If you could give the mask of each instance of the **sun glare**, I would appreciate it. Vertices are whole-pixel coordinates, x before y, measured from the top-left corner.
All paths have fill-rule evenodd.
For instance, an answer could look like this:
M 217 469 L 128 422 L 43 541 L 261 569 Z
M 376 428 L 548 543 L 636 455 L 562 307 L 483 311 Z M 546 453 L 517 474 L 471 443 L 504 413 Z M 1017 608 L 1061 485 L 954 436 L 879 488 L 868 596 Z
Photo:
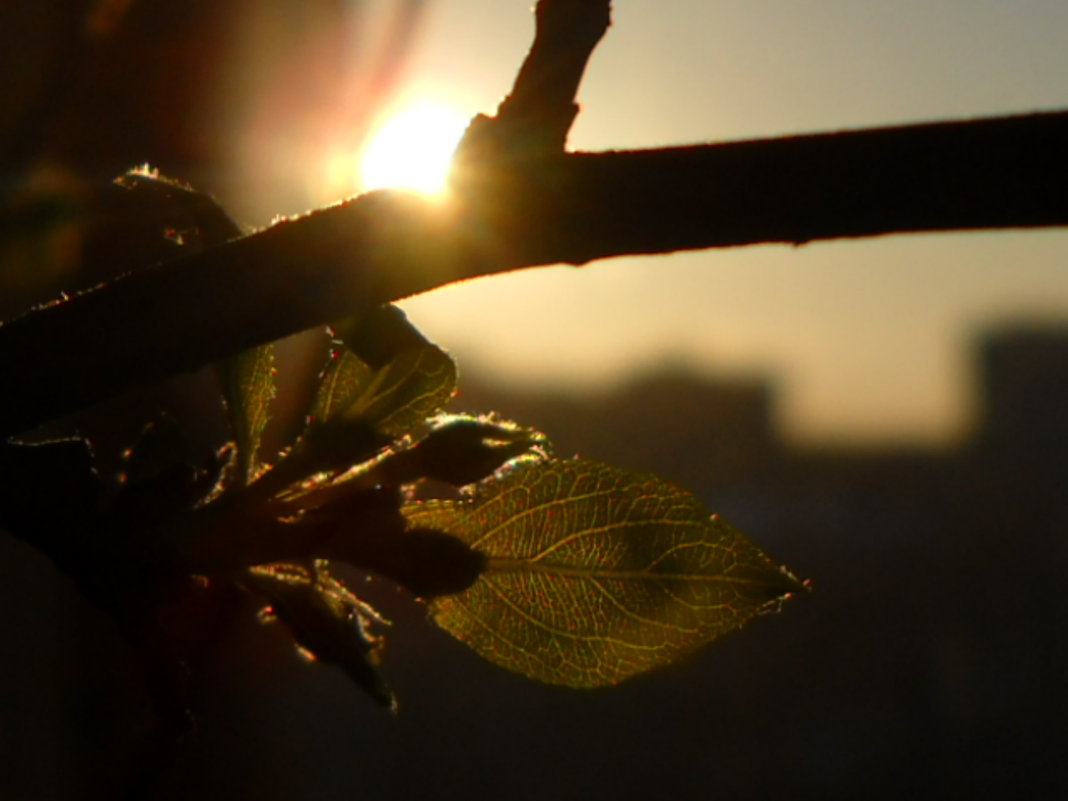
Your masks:
M 424 101 L 405 106 L 388 118 L 373 134 L 360 161 L 360 178 L 364 190 L 383 188 L 405 188 L 433 195 L 441 193 L 445 187 L 448 170 L 454 150 L 467 124 L 467 119 L 461 112 L 443 104 Z

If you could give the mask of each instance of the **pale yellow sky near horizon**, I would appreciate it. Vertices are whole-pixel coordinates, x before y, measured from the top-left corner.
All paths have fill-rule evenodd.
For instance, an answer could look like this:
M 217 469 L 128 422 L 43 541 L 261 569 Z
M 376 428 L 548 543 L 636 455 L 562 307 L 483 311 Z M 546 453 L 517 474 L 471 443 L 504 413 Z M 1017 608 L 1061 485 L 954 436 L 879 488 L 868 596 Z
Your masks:
M 606 387 L 635 371 L 667 362 L 715 372 L 765 374 L 776 383 L 778 421 L 791 439 L 866 443 L 950 441 L 965 430 L 972 414 L 970 344 L 977 328 L 1016 316 L 1068 321 L 1068 229 L 888 237 L 793 247 L 770 246 L 601 261 L 580 269 L 553 267 L 465 283 L 403 302 L 414 322 L 458 358 L 461 370 L 524 386 Z M 583 108 L 569 140 L 573 149 L 594 150 L 656 146 L 1068 108 L 1068 4 L 1062 0 L 898 0 L 892 4 L 867 0 L 615 0 L 613 26 L 595 53 L 578 97 Z M 507 91 L 533 36 L 532 0 L 431 0 L 399 93 L 402 100 L 428 99 L 453 105 L 467 116 L 492 110 Z M 386 13 L 392 3 L 374 0 Z
M 443 289 L 403 304 L 415 322 L 472 370 L 520 385 L 606 385 L 632 370 L 670 361 L 712 371 L 767 373 L 778 389 L 779 423 L 791 438 L 868 442 L 949 440 L 964 431 L 973 412 L 971 346 L 976 328 L 1019 316 L 1068 320 L 1068 231 L 1043 231 L 889 237 L 792 247 L 772 246 L 603 261 L 578 270 L 558 266 Z M 596 51 L 580 92 L 582 110 L 569 143 L 575 150 L 644 147 L 1068 107 L 1068 2 L 873 2 L 869 0 L 724 2 L 616 1 L 613 26 Z M 412 91 L 438 89 L 488 112 L 508 87 L 533 30 L 528 3 L 453 2 L 434 4 L 408 79 Z

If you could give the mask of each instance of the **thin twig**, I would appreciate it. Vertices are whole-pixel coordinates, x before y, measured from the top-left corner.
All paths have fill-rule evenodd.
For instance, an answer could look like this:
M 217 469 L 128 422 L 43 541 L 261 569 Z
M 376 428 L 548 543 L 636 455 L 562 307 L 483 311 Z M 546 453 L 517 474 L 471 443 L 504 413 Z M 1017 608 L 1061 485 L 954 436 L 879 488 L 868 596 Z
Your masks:
M 536 32 L 534 42 L 518 73 L 511 92 L 502 102 L 495 117 L 477 116 L 457 150 L 458 165 L 483 163 L 488 159 L 519 159 L 532 156 L 563 153 L 568 132 L 578 112 L 575 98 L 590 56 L 610 25 L 611 4 L 609 0 L 540 0 L 536 8 Z

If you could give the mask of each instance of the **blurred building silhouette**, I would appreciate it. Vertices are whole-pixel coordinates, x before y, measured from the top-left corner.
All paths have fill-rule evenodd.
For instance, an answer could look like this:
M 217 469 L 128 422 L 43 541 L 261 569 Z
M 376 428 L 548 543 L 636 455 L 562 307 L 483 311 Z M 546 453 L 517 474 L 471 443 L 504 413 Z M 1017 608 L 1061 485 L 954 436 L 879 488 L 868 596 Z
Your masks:
M 1002 330 L 987 336 L 981 343 L 979 357 L 981 363 L 983 416 L 979 437 L 984 448 L 994 451 L 1030 451 L 1039 459 L 1052 451 L 1064 453 L 1068 446 L 1068 326 L 1022 326 Z
M 610 392 L 587 396 L 568 394 L 505 393 L 502 388 L 464 382 L 457 406 L 465 411 L 492 410 L 548 433 L 559 457 L 588 456 L 631 469 L 662 473 L 687 486 L 698 487 L 750 478 L 777 458 L 780 448 L 772 423 L 773 388 L 765 381 L 756 379 L 718 379 L 698 376 L 674 368 L 641 376 Z
M 800 451 L 781 444 L 772 425 L 775 389 L 763 380 L 714 380 L 669 370 L 597 397 L 516 394 L 466 381 L 459 408 L 499 413 L 549 432 L 561 457 L 577 454 L 663 475 L 698 491 L 706 502 L 815 587 L 812 593 L 787 603 L 785 610 L 664 670 L 605 691 L 582 693 L 533 683 L 491 666 L 425 623 L 425 611 L 380 583 L 359 587 L 393 619 L 384 672 L 401 699 L 401 714 L 389 720 L 353 689 L 339 671 L 300 664 L 285 633 L 256 624 L 250 611 L 227 626 L 199 690 L 199 733 L 181 747 L 148 798 L 389 799 L 553 798 L 557 801 L 822 798 L 1058 798 L 1068 792 L 1063 756 L 1068 752 L 1068 593 L 1068 428 L 1068 328 L 1020 329 L 991 332 L 977 344 L 984 412 L 972 439 L 954 451 Z M 0 698 L 5 718 L 0 797 L 113 798 L 135 767 L 148 712 L 139 665 L 105 618 L 88 608 L 41 557 L 6 537 L 0 566 L 6 678 Z

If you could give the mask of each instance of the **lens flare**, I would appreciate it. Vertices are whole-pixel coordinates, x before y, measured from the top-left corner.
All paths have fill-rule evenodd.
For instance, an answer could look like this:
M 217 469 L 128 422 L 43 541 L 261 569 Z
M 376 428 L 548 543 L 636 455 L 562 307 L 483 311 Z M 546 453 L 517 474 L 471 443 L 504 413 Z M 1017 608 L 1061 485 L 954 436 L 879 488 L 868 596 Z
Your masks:
M 359 170 L 363 190 L 383 188 L 405 188 L 431 195 L 441 194 L 445 187 L 452 155 L 467 124 L 467 118 L 458 110 L 440 103 L 423 101 L 404 106 L 386 120 L 373 134 L 360 161 Z

